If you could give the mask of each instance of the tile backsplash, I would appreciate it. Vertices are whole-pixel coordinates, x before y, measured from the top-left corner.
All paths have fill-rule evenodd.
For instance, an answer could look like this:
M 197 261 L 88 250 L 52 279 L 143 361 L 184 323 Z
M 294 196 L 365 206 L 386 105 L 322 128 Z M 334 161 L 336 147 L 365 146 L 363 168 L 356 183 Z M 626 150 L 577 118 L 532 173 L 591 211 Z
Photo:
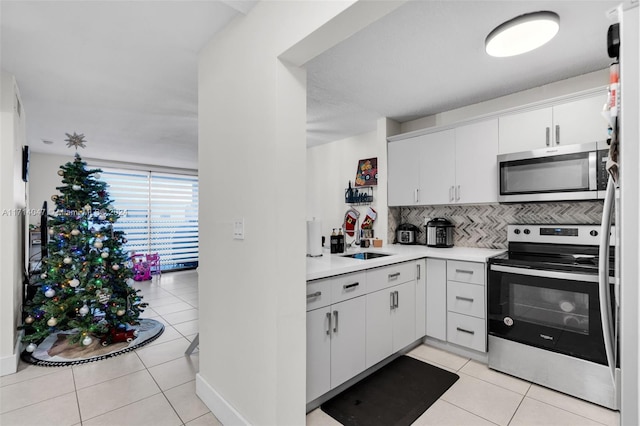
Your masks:
M 426 236 L 424 224 L 425 218 L 445 217 L 455 225 L 454 238 L 454 246 L 489 248 L 507 248 L 506 230 L 507 224 L 527 223 L 572 224 L 600 224 L 603 207 L 603 201 L 579 201 L 532 203 L 461 205 L 425 206 L 413 207 L 389 207 L 389 242 L 395 242 L 395 231 L 400 223 L 410 223 L 418 226 L 422 232 L 418 234 L 417 239 L 418 244 L 426 244 Z

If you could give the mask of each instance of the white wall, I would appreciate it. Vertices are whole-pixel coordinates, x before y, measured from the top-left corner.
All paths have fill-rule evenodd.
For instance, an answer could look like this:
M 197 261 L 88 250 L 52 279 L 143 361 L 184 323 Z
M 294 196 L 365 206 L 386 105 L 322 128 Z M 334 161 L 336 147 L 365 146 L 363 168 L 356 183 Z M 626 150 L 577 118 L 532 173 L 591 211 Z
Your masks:
M 490 100 L 406 122 L 400 124 L 399 133 L 405 133 L 435 126 L 442 126 L 484 115 L 494 113 L 528 104 L 534 103 L 593 89 L 606 86 L 609 80 L 609 70 L 605 69 L 541 86 Z
M 306 73 L 298 66 L 399 6 L 403 2 L 302 1 L 298 2 L 258 2 L 247 16 L 235 20 L 201 51 L 199 61 L 199 145 L 200 215 L 201 264 L 199 273 L 200 309 L 200 370 L 196 378 L 196 393 L 224 424 L 299 425 L 305 422 L 306 282 L 306 198 Z M 244 217 L 245 240 L 233 240 L 233 221 Z M 278 59 L 284 52 L 286 61 Z
M 62 185 L 62 177 L 57 174 L 60 166 L 74 160 L 73 153 L 67 156 L 32 152 L 31 159 L 29 186 L 29 204 L 31 209 L 40 209 L 44 201 L 47 201 L 49 212 L 55 210 L 55 203 L 51 200 L 51 196 L 60 192 L 55 188 Z M 39 225 L 40 220 L 40 216 L 32 215 L 29 218 L 29 223 L 35 225 Z
M 23 210 L 26 206 L 26 186 L 22 179 L 22 148 L 25 138 L 25 114 L 23 110 L 20 117 L 17 112 L 19 93 L 14 77 L 2 70 L 0 84 L 0 229 L 0 375 L 12 374 L 17 370 L 19 351 L 17 326 L 20 320 L 20 307 L 22 302 L 23 276 L 25 261 L 26 221 Z
M 350 180 L 355 189 L 355 177 L 359 160 L 380 156 L 376 140 L 377 132 L 375 131 L 313 147 L 307 149 L 307 164 L 306 168 L 307 184 L 307 221 L 315 218 L 322 221 L 323 235 L 327 237 L 325 247 L 329 247 L 328 242 L 332 229 L 343 227 L 344 215 L 350 206 L 345 204 L 344 193 Z M 382 188 L 375 186 L 373 190 L 374 201 L 370 206 L 378 212 L 388 207 L 379 203 L 379 194 L 385 192 L 386 187 Z M 381 237 L 385 234 L 380 220 L 376 219 L 373 226 L 375 235 Z M 365 217 L 367 206 L 353 206 L 356 210 L 360 211 L 360 224 Z M 378 167 L 384 166 L 378 157 Z M 347 237 L 347 242 L 351 241 L 352 237 Z

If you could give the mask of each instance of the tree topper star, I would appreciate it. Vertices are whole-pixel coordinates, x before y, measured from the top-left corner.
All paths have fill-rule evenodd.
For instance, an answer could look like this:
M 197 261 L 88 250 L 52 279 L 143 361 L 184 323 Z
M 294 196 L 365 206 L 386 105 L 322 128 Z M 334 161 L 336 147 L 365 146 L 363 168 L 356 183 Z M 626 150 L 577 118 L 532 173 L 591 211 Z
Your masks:
M 66 133 L 67 139 L 64 140 L 67 142 L 67 147 L 74 147 L 78 150 L 78 147 L 85 148 L 85 143 L 84 134 L 77 135 L 74 131 L 73 135 Z

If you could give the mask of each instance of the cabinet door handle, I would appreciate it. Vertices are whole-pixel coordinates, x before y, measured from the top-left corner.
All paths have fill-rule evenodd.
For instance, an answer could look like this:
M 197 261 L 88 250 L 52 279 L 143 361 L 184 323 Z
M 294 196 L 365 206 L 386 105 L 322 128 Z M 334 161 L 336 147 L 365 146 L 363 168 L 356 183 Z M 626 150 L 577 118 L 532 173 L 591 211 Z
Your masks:
M 321 291 L 317 291 L 317 292 L 310 294 L 307 295 L 307 299 L 309 299 L 321 296 Z
M 357 287 L 359 284 L 359 282 L 354 282 L 356 283 L 349 284 L 345 284 L 343 287 L 344 290 L 346 290 Z
M 415 189 L 414 194 L 414 199 L 415 203 L 418 203 L 419 201 L 419 189 L 417 189 L 419 188 Z
M 397 291 L 394 292 L 395 296 L 395 308 L 398 308 L 399 306 L 399 292 Z
M 462 332 L 473 335 L 475 334 L 475 332 L 471 330 L 467 330 L 459 327 L 456 327 L 456 330 Z
M 338 330 L 338 311 L 336 310 L 333 311 L 334 319 L 334 326 L 333 331 L 335 334 Z
M 394 292 L 390 292 L 390 309 L 393 310 L 395 306 L 395 303 Z
M 475 301 L 473 300 L 475 299 L 466 297 L 459 296 L 454 297 L 458 300 L 466 301 L 471 302 Z
M 415 265 L 417 266 L 417 280 L 420 280 L 421 278 L 421 265 L 419 264 Z
M 451 186 L 449 189 L 449 200 L 450 202 L 454 200 L 453 192 L 454 188 L 454 186 Z
M 460 199 L 460 185 L 457 185 L 456 190 L 456 201 L 459 201 Z
M 394 280 L 398 278 L 401 274 L 400 272 L 396 272 L 398 273 L 389 274 L 388 277 L 389 280 Z
M 559 145 L 560 143 L 560 126 L 558 125 L 555 126 L 555 130 L 556 144 Z
M 547 126 L 545 131 L 546 133 L 546 146 L 550 146 L 550 128 L 548 127 Z
M 455 269 L 456 273 L 467 273 L 472 274 L 475 272 L 471 270 Z
M 330 335 L 331 329 L 331 314 L 332 313 L 328 312 L 326 314 L 327 319 L 327 323 L 328 325 L 326 330 L 326 334 L 329 335 Z

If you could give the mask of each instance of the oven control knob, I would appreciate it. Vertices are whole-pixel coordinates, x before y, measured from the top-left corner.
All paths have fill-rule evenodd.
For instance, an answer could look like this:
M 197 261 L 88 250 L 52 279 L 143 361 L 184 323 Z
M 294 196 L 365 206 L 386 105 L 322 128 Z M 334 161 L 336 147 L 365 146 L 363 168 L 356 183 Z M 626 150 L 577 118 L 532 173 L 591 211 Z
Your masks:
M 521 230 L 516 228 L 514 231 L 515 234 L 518 235 L 519 235 L 521 231 L 519 231 Z
M 596 230 L 591 230 L 590 233 L 590 235 L 594 237 L 598 236 L 598 231 Z
M 513 326 L 514 322 L 512 318 L 510 317 L 505 317 L 503 320 L 504 324 L 510 327 Z
M 529 235 L 531 231 L 528 229 L 524 229 L 524 234 Z

